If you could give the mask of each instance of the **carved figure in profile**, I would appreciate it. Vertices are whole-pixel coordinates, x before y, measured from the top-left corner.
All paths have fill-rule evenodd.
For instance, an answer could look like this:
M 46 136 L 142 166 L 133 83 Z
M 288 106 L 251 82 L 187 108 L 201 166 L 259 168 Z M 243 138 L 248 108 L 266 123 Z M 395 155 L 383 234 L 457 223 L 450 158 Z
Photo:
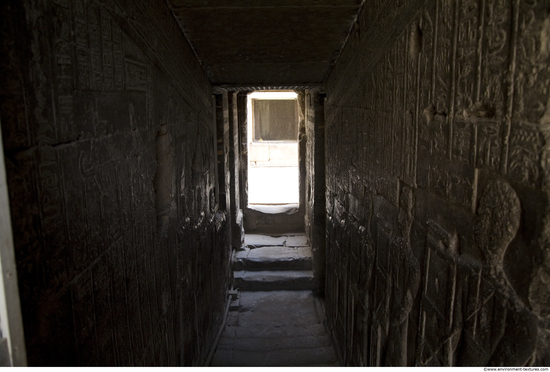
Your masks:
M 414 200 L 411 188 L 405 187 L 402 191 L 402 207 L 398 211 L 398 220 L 399 236 L 392 240 L 390 247 L 390 262 L 391 266 L 388 287 L 390 292 L 388 342 L 387 344 L 385 366 L 407 366 L 407 350 L 408 320 L 420 283 L 420 268 L 418 260 L 412 250 L 410 236 L 413 219 L 412 211 Z
M 503 261 L 507 248 L 516 235 L 520 225 L 521 207 L 519 199 L 513 188 L 506 181 L 498 179 L 490 182 L 483 191 L 475 218 L 474 235 L 476 245 L 483 255 L 483 266 L 467 265 L 463 267 L 463 279 L 464 327 L 458 360 L 458 365 L 524 365 L 529 362 L 534 353 L 537 336 L 537 319 L 520 300 L 507 280 L 503 266 Z
M 490 270 L 491 275 L 496 278 L 503 284 L 507 282 L 503 269 L 503 261 L 505 253 L 510 243 L 516 235 L 519 228 L 521 212 L 521 207 L 519 199 L 512 187 L 506 182 L 502 180 L 496 180 L 487 185 L 480 200 L 475 219 L 474 234 L 475 241 L 477 246 L 483 254 L 484 263 Z

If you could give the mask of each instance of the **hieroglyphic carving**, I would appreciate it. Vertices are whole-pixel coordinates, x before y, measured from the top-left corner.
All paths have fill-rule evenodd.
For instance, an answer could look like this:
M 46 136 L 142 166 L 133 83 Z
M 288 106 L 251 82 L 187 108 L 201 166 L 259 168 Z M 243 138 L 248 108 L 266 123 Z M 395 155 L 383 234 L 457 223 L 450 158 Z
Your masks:
M 334 185 L 333 178 L 335 173 L 334 170 L 334 157 L 327 157 L 326 162 L 326 173 L 327 195 L 327 212 L 331 212 L 329 207 L 330 205 L 328 195 L 330 190 L 334 191 Z M 326 144 L 327 148 L 331 148 L 335 145 L 334 142 L 334 133 L 336 125 L 334 122 L 327 121 L 325 125 Z M 338 109 L 328 105 L 324 107 L 326 107 L 327 113 Z M 370 126 L 365 125 L 365 131 Z
M 498 0 L 449 1 L 425 2 L 425 8 L 407 17 L 409 28 L 420 15 L 423 45 L 420 55 L 420 108 L 414 116 L 420 118 L 418 172 L 425 168 L 426 182 L 417 181 L 420 186 L 418 193 L 437 194 L 446 211 L 440 215 L 451 229 L 456 228 L 460 235 L 460 246 L 453 246 L 440 236 L 437 224 L 426 223 L 428 260 L 427 275 L 423 336 L 416 339 L 425 346 L 416 363 L 429 365 L 484 364 L 501 364 L 506 358 L 521 354 L 514 352 L 513 327 L 528 319 L 528 311 L 515 301 L 512 288 L 500 287 L 477 258 L 481 257 L 473 243 L 471 218 L 480 214 L 477 210 L 477 186 L 501 171 L 509 177 L 528 200 L 534 196 L 525 187 L 538 188 L 541 182 L 541 153 L 544 140 L 539 127 L 540 117 L 513 113 L 508 108 L 517 100 L 545 107 L 546 92 L 530 93 L 529 88 L 536 90 L 548 81 L 541 57 L 545 52 L 538 36 L 545 37 L 548 14 L 539 0 L 520 1 Z M 365 122 L 373 121 L 374 130 L 364 129 L 364 150 L 383 161 L 377 148 L 386 144 L 383 130 L 399 132 L 391 141 L 393 147 L 402 139 L 404 120 L 391 120 L 395 127 L 388 126 L 384 114 L 388 100 L 394 100 L 393 107 L 402 119 L 410 107 L 399 108 L 400 102 L 407 103 L 407 91 L 398 90 L 409 79 L 402 74 L 401 85 L 395 83 L 393 96 L 379 90 L 379 76 L 370 65 L 365 74 L 371 74 L 371 79 L 362 79 L 361 88 L 366 107 L 370 96 L 376 101 L 365 114 Z M 388 343 L 389 333 L 384 326 L 383 309 L 388 301 L 374 287 L 374 300 L 370 310 L 374 319 L 370 347 L 374 363 L 382 364 L 388 355 L 384 346 Z M 385 163 L 364 162 L 364 187 L 384 195 L 392 176 L 399 175 L 404 155 L 393 148 L 393 169 L 388 176 Z M 434 91 L 442 91 L 446 94 L 433 93 L 431 101 L 425 97 L 423 61 L 429 51 L 423 25 L 425 11 L 436 4 L 437 13 L 434 19 Z M 394 62 L 394 76 L 399 75 L 399 63 L 404 64 L 410 56 L 408 47 L 396 52 L 387 45 L 379 49 L 378 60 L 370 63 L 374 67 L 390 55 Z M 341 70 L 332 79 L 346 77 L 329 94 L 341 93 L 354 75 Z M 523 61 L 516 66 L 514 48 L 518 47 L 517 60 L 526 59 L 522 43 L 534 47 L 529 59 L 539 62 L 527 64 Z M 505 259 L 512 261 L 520 253 L 521 241 L 528 235 L 523 231 Z M 353 99 L 337 97 L 343 107 L 355 104 Z M 527 24 L 531 28 L 516 39 L 516 31 Z M 503 167 L 508 143 L 510 147 L 507 173 Z M 516 334 L 532 329 L 530 323 L 516 328 Z M 525 89 L 519 94 L 514 76 L 518 76 Z M 390 282 L 391 274 L 383 278 L 378 271 L 374 277 Z M 526 344 L 531 344 L 536 331 L 526 336 Z M 543 282 L 539 281 L 532 291 L 542 291 Z M 457 210 L 465 212 L 463 217 L 451 216 Z M 340 312 L 354 314 L 355 310 L 339 308 Z M 529 95 L 537 95 L 537 101 L 527 102 Z M 348 211 L 356 209 L 356 201 L 350 202 Z M 448 31 L 448 46 L 444 46 L 445 31 Z M 348 306 L 358 300 L 353 293 L 353 300 L 345 302 Z M 464 255 L 459 257 L 458 248 L 464 249 Z M 452 63 L 455 52 L 458 64 Z M 425 217 L 419 210 L 419 221 Z M 402 151 L 405 145 L 401 143 L 397 146 Z M 409 55 L 398 58 L 403 51 Z M 385 101 L 382 109 L 378 100 Z M 409 33 L 404 33 L 410 44 Z M 525 290 L 530 279 L 525 279 Z M 354 65 L 348 61 L 347 69 Z M 344 337 L 350 338 L 351 330 Z
M 437 26 L 438 30 L 436 39 L 435 64 L 435 83 L 434 105 L 436 111 L 449 115 L 450 111 L 451 80 L 451 55 L 453 48 L 453 34 L 455 5 L 457 2 L 450 0 L 438 0 L 437 7 Z M 446 150 L 448 148 L 442 144 L 440 147 Z
M 462 170 L 463 174 L 459 171 L 453 174 L 449 174 L 450 191 L 448 197 L 449 200 L 466 208 L 471 208 L 473 204 L 473 199 L 477 185 L 475 176 L 476 172 L 475 169 L 466 168 Z
M 405 109 L 404 103 L 405 91 L 404 87 L 405 81 L 405 40 L 406 34 L 402 33 L 395 42 L 392 49 L 396 59 L 395 64 L 395 99 L 393 125 L 393 138 L 392 142 L 393 154 L 393 174 L 398 177 L 402 177 L 403 171 L 402 161 L 403 151 L 403 144 L 402 129 L 403 117 Z
M 421 32 L 421 49 L 419 71 L 420 74 L 419 79 L 420 83 L 419 90 L 419 103 L 421 111 L 428 105 L 433 103 L 433 96 L 434 92 L 432 91 L 434 66 L 434 40 L 436 36 L 434 29 L 435 8 L 436 2 L 429 4 L 427 4 L 420 20 L 419 28 Z
M 522 120 L 533 124 L 538 122 L 543 115 L 547 104 L 547 86 L 550 75 L 550 69 L 547 62 L 550 51 L 545 42 L 540 39 L 545 31 L 540 28 L 547 29 L 547 5 L 545 1 L 535 0 L 520 1 L 517 11 L 518 23 L 516 69 L 514 91 L 514 109 L 513 116 L 514 122 Z
M 363 147 L 365 152 L 364 157 L 365 161 L 363 167 L 366 170 L 373 166 L 375 157 L 376 156 L 374 147 L 375 129 L 373 117 L 374 112 L 370 110 L 365 112 L 364 118 L 363 133 L 363 140 L 364 142 Z
M 188 103 L 198 109 L 203 105 L 209 106 L 211 96 L 204 94 L 202 88 L 203 84 L 208 83 L 206 76 L 203 72 L 191 48 L 187 47 L 187 42 L 178 24 L 169 8 L 161 6 L 149 7 L 143 1 L 137 1 L 128 6 L 136 9 L 135 15 L 132 19 L 137 32 L 141 34 L 145 40 L 154 50 L 160 60 L 162 60 L 168 76 L 174 76 L 174 87 L 179 90 Z M 190 91 L 202 93 L 199 94 L 189 94 Z M 182 45 L 174 49 L 173 45 Z M 158 28 L 157 25 L 164 25 Z
M 455 103 L 457 112 L 470 107 L 475 103 L 476 99 L 476 71 L 478 47 L 479 29 L 479 7 L 478 0 L 464 0 L 458 2 L 458 28 L 457 53 L 456 62 L 457 66 L 456 83 L 456 94 Z
M 395 59 L 393 54 L 396 50 L 390 49 L 381 62 L 383 71 L 382 70 L 384 87 L 383 90 L 383 106 L 380 108 L 385 112 L 392 112 L 394 109 L 394 81 Z
M 540 155 L 542 151 L 542 136 L 538 129 L 535 125 L 517 123 L 512 127 L 511 136 L 511 141 L 508 168 L 508 174 L 516 180 L 531 187 L 537 187 L 540 182 Z
M 357 152 L 353 148 L 356 144 L 356 142 L 350 140 L 349 136 L 355 137 L 355 132 L 357 128 L 354 122 L 354 108 L 347 108 L 343 110 L 342 117 L 342 131 L 345 133 L 342 137 L 344 147 L 351 149 L 350 153 L 345 153 L 342 162 L 348 166 L 354 164 L 353 161 L 356 156 L 357 156 Z
M 470 366 L 482 364 L 487 365 L 491 355 L 491 350 L 504 332 L 504 320 L 506 317 L 506 310 L 505 305 L 506 299 L 495 293 L 495 287 L 488 281 L 484 278 L 482 268 L 466 265 L 460 271 L 460 276 L 462 279 L 462 291 L 459 295 L 463 297 L 462 299 L 464 311 L 463 318 L 462 342 L 457 359 L 457 364 L 463 366 Z
M 534 356 L 537 333 L 536 317 L 514 296 L 510 287 L 500 282 L 487 277 L 483 268 L 473 263 L 464 262 L 460 270 L 461 285 L 462 289 L 457 292 L 457 301 L 461 301 L 463 310 L 462 319 L 462 334 L 457 356 L 457 364 L 463 366 L 486 365 L 514 365 L 519 366 L 526 365 Z
M 458 120 L 454 122 L 453 129 L 453 143 L 452 150 L 453 158 L 464 163 L 470 164 L 472 161 L 472 147 L 474 140 L 473 125 L 468 121 Z
M 467 110 L 478 102 L 478 82 L 480 78 L 478 71 L 479 59 L 481 51 L 479 47 L 480 37 L 480 7 L 477 0 L 466 0 L 458 2 L 457 17 L 457 29 L 455 71 L 455 83 L 454 98 L 450 123 L 450 154 L 452 158 L 469 164 L 473 161 L 471 144 L 475 145 L 475 136 L 473 136 L 473 128 L 467 123 L 468 119 Z M 455 129 L 458 131 L 455 138 Z
M 387 285 L 390 281 L 391 270 L 390 245 L 392 234 L 392 229 L 391 224 L 380 214 L 376 214 L 376 259 L 374 277 L 373 304 L 374 304 L 373 321 L 373 325 L 371 330 L 370 351 L 371 358 L 370 363 L 371 366 L 381 366 L 383 362 L 382 358 L 389 328 L 390 315 L 389 305 L 391 294 L 388 290 Z
M 365 131 L 365 127 L 367 123 L 367 112 L 364 108 L 360 108 L 357 113 L 358 117 L 358 126 L 357 130 L 358 140 L 358 168 L 361 170 L 360 175 L 361 181 L 366 173 L 368 165 L 367 160 L 367 152 L 368 144 L 366 140 Z
M 40 205 L 41 225 L 43 243 L 46 248 L 44 252 L 46 267 L 45 273 L 47 283 L 54 286 L 61 285 L 67 278 L 70 274 L 68 262 L 66 227 L 62 221 L 66 221 L 63 199 L 63 190 L 61 180 L 62 177 L 57 152 L 54 148 L 42 146 L 39 151 L 39 161 L 38 165 Z
M 56 6 L 54 26 L 54 56 L 56 76 L 56 82 L 55 87 L 57 95 L 57 105 L 56 126 L 61 140 L 67 140 L 73 125 L 74 117 L 74 106 L 73 102 L 74 82 L 74 75 L 73 58 L 71 13 L 69 9 L 63 6 Z
M 384 100 L 383 96 L 384 92 L 382 63 L 378 63 L 375 68 L 373 78 L 374 86 L 373 84 L 374 96 L 374 124 L 374 142 L 371 142 L 371 146 L 374 145 L 373 149 L 376 169 L 382 170 L 384 161 L 383 157 L 384 155 L 383 142 L 384 132 L 385 130 L 383 120 L 383 113 L 382 109 L 384 105 Z
M 414 145 L 415 137 L 415 128 L 414 123 L 415 119 L 412 112 L 406 109 L 404 120 L 403 130 L 402 134 L 403 144 L 403 157 L 402 155 L 403 163 L 403 181 L 407 182 L 410 186 L 414 184 L 413 178 L 415 167 Z
M 125 71 L 125 83 L 126 89 L 131 90 L 146 90 L 147 86 L 147 78 L 146 65 L 126 58 L 124 65 Z
M 494 121 L 483 121 L 476 124 L 477 136 L 477 148 L 475 152 L 476 160 L 476 167 L 480 168 L 486 166 L 498 172 L 499 169 L 502 151 L 502 143 L 501 126 L 500 122 Z
M 425 159 L 426 165 L 418 168 L 417 181 L 419 186 L 423 187 L 427 187 L 428 183 L 428 171 L 430 159 L 431 159 L 433 143 L 431 130 L 434 122 L 436 112 L 434 107 L 431 103 L 423 110 L 419 128 L 419 142 L 418 146 L 420 158 Z
M 391 174 L 392 164 L 392 132 L 391 128 L 393 125 L 393 115 L 389 112 L 383 112 L 381 115 L 382 125 L 385 130 L 381 131 L 382 139 L 382 144 L 383 148 L 382 155 L 384 157 L 383 162 L 384 167 L 383 167 L 385 174 Z
M 447 179 L 447 175 L 440 167 L 436 166 L 430 166 L 428 173 L 428 184 L 437 194 L 442 195 L 448 195 L 449 191 L 449 187 Z
M 101 91 L 103 88 L 102 65 L 101 44 L 101 34 L 99 14 L 99 6 L 94 2 L 89 2 L 87 11 L 88 21 L 88 26 L 89 44 L 91 68 L 92 69 L 90 85 L 92 90 Z
M 396 116 L 394 110 L 394 72 L 395 68 L 394 63 L 395 60 L 390 52 L 384 57 L 383 66 L 384 66 L 383 71 L 384 81 L 385 85 L 383 90 L 384 94 L 383 119 L 383 125 L 385 129 L 383 133 L 384 159 L 384 171 L 390 175 L 392 172 L 393 161 L 392 154 L 392 142 L 393 128 L 395 124 L 395 120 Z
M 362 365 L 369 365 L 369 341 L 372 330 L 372 314 L 370 310 L 373 305 L 372 297 L 373 287 L 374 268 L 375 258 L 375 250 L 372 238 L 368 229 L 362 226 L 358 230 L 359 239 L 359 243 L 362 248 L 361 251 L 362 275 L 360 276 L 359 287 L 360 291 L 359 296 L 359 302 L 365 311 L 363 312 L 363 316 L 357 320 L 362 323 L 363 332 L 362 339 L 363 348 L 359 351 L 362 358 Z
M 103 91 L 112 91 L 114 87 L 113 74 L 113 61 L 112 38 L 112 29 L 111 16 L 108 10 L 102 5 L 100 9 L 101 19 L 101 35 L 102 47 L 103 85 Z
M 147 59 L 146 68 L 146 116 L 148 127 L 154 126 L 154 107 L 155 101 L 153 91 L 154 88 L 153 83 L 153 66 L 151 62 Z
M 508 0 L 499 0 L 497 1 L 487 1 L 485 13 L 485 19 L 484 42 L 481 73 L 482 77 L 481 86 L 481 95 L 480 100 L 487 103 L 490 103 L 494 110 L 496 118 L 502 118 L 505 114 L 505 99 L 509 84 L 508 79 L 509 69 L 508 69 L 510 49 L 509 32 L 511 25 L 511 8 Z
M 412 250 L 410 239 L 411 229 L 413 221 L 413 208 L 414 200 L 411 188 L 405 187 L 401 193 L 398 212 L 398 224 L 399 234 L 393 237 L 390 247 L 390 257 L 389 278 L 387 290 L 389 294 L 389 312 L 388 337 L 386 346 L 385 365 L 392 366 L 405 366 L 409 364 L 408 358 L 408 333 L 409 317 L 420 282 L 420 266 L 417 258 Z
M 475 143 L 474 129 L 468 122 L 469 118 L 468 111 L 479 100 L 478 83 L 480 77 L 478 71 L 479 59 L 482 52 L 479 48 L 481 26 L 480 15 L 480 5 L 477 0 L 466 0 L 458 3 L 458 14 L 456 68 L 455 96 L 453 106 L 454 114 L 451 118 L 450 143 L 450 150 L 453 159 L 469 164 L 474 160 L 472 154 L 472 147 Z
M 107 246 L 109 246 L 119 239 L 121 235 L 120 222 L 120 211 L 117 184 L 118 184 L 115 166 L 98 173 L 96 176 L 95 175 L 101 198 L 98 201 L 102 206 L 103 225 L 102 230 L 104 233 L 104 239 Z
M 21 297 L 27 305 L 27 315 L 34 319 L 42 317 L 44 308 L 54 309 L 63 304 L 61 313 L 50 319 L 40 319 L 39 327 L 47 332 L 59 325 L 53 339 L 30 336 L 36 352 L 33 360 L 53 349 L 39 345 L 51 341 L 62 349 L 76 338 L 79 362 L 83 364 L 139 363 L 144 345 L 152 338 L 142 333 L 141 325 L 164 319 L 169 325 L 177 311 L 170 299 L 161 303 L 163 314 L 150 318 L 150 314 L 141 316 L 140 312 L 148 312 L 157 292 L 164 298 L 165 291 L 155 291 L 153 276 L 162 271 L 167 275 L 164 256 L 158 254 L 155 232 L 154 220 L 151 216 L 151 179 L 150 164 L 155 162 L 154 149 L 148 152 L 155 123 L 153 119 L 147 127 L 144 94 L 133 92 L 121 94 L 99 94 L 90 90 L 113 90 L 104 85 L 108 59 L 112 58 L 114 74 L 114 89 L 123 90 L 124 69 L 120 29 L 115 24 L 126 15 L 125 10 L 130 4 L 103 3 L 100 17 L 96 1 L 55 0 L 43 2 L 27 2 L 15 5 L 20 35 L 13 39 L 29 43 L 16 48 L 26 56 L 16 76 L 25 87 L 20 96 L 31 106 L 19 106 L 22 116 L 28 115 L 31 132 L 39 135 L 26 143 L 18 142 L 10 156 L 10 161 L 21 153 L 36 155 L 37 161 L 32 168 L 32 177 L 19 186 L 35 193 L 26 201 L 33 209 L 33 218 L 27 219 L 30 229 L 44 235 L 33 240 L 34 257 L 23 263 L 40 267 L 40 281 L 30 279 L 25 272 L 38 271 L 34 268 L 22 268 L 22 287 L 30 283 L 39 291 L 47 291 L 47 296 L 39 295 L 39 306 L 34 306 L 35 297 Z M 138 246 L 142 264 L 139 271 L 121 255 L 134 250 Z M 207 267 L 213 233 L 196 258 L 195 262 Z M 208 272 L 200 269 L 202 282 L 221 288 L 226 276 L 218 275 L 212 282 Z M 196 90 L 186 85 L 187 95 L 209 95 L 210 88 L 207 82 Z M 93 126 L 100 121 L 109 121 L 115 130 L 106 131 L 107 124 L 94 133 Z M 72 322 L 64 324 L 74 306 L 75 326 L 82 326 L 73 333 Z M 203 195 L 209 193 L 204 184 L 213 184 L 210 177 L 196 187 Z M 216 299 L 209 298 L 198 305 L 217 309 Z M 134 333 L 127 335 L 126 321 L 137 324 Z M 131 38 L 136 38 L 127 23 L 132 21 L 128 18 L 122 21 Z M 100 69 L 94 69 L 96 81 L 90 85 L 92 63 Z M 104 156 L 98 156 L 88 147 L 101 143 L 97 148 Z M 119 315 L 119 319 L 110 320 L 109 308 Z M 183 43 L 171 43 L 172 50 L 187 46 Z M 133 299 L 126 305 L 125 294 L 131 291 Z M 100 282 L 89 290 L 95 274 Z M 159 95 L 159 89 L 149 88 L 150 95 Z M 134 149 L 131 142 L 133 137 L 141 140 Z M 107 261 L 94 261 L 104 252 Z M 109 357 L 99 353 L 98 349 L 108 349 Z M 119 15 L 113 20 L 108 13 L 114 10 Z M 166 287 L 166 283 L 157 279 L 157 287 Z M 84 309 L 96 300 L 97 308 Z M 56 353 L 41 360 L 55 360 Z M 164 89 L 177 81 L 159 85 Z M 149 292 L 151 296 L 137 296 L 143 291 Z M 206 114 L 211 109 L 207 106 L 200 109 Z M 130 345 L 136 353 L 136 360 L 129 350 Z M 74 106 L 75 117 L 68 116 Z M 130 266 L 132 275 L 124 277 Z M 17 159 L 13 169 L 22 165 Z M 125 288 L 125 278 L 132 287 Z M 94 250 L 90 254 L 85 250 L 89 247 Z M 172 314 L 167 316 L 166 304 Z M 63 297 L 62 303 L 56 301 L 59 296 Z M 139 238 L 134 240 L 134 228 Z M 57 342 L 62 337 L 67 344 Z M 101 37 L 98 45 L 97 29 Z M 202 72 L 195 79 L 201 81 Z M 47 144 L 61 144 L 52 148 Z M 161 22 L 155 28 L 165 27 Z M 182 125 L 182 131 L 191 130 Z M 98 266 L 108 270 L 97 271 Z M 108 48 L 114 49 L 109 57 Z M 131 185 L 132 174 L 136 180 Z
M 405 94 L 403 125 L 403 180 L 411 186 L 415 184 L 416 170 L 417 135 L 418 127 L 417 107 L 418 101 L 418 76 L 420 40 L 418 24 L 418 20 L 415 20 L 406 31 L 408 34 L 406 41 L 406 51 Z
M 445 114 L 437 112 L 432 104 L 423 109 L 419 130 L 419 147 L 425 156 L 441 155 L 445 154 L 446 150 L 447 128 L 447 118 Z
M 475 169 L 467 165 L 456 163 L 454 164 L 447 164 L 446 168 L 442 164 L 429 165 L 427 175 L 428 186 L 437 194 L 466 208 L 471 208 L 476 187 Z
M 122 90 L 124 86 L 124 77 L 123 64 L 124 56 L 122 44 L 122 31 L 118 22 L 112 21 L 112 37 L 113 57 L 114 79 L 114 88 L 117 90 Z
M 85 4 L 84 0 L 76 0 L 73 7 L 74 11 L 74 20 L 76 52 L 78 75 L 78 90 L 90 90 L 90 71 L 88 49 L 88 29 L 87 25 Z
M 82 142 L 75 146 L 69 146 L 59 151 L 59 159 L 64 159 L 61 166 L 63 176 L 62 181 L 62 185 L 64 192 L 64 198 L 63 202 L 66 216 L 68 243 L 71 248 L 70 253 L 71 264 L 75 271 L 84 270 L 90 261 L 89 254 L 88 228 L 85 213 L 84 214 L 86 204 L 83 178 L 79 176 L 79 158 L 78 153 L 88 151 L 89 143 Z M 78 176 L 72 177 L 73 174 L 77 174 Z
M 450 366 L 455 365 L 456 355 L 456 350 L 459 340 L 461 328 L 460 306 L 455 300 L 457 289 L 457 267 L 456 260 L 458 256 L 458 243 L 457 236 L 447 231 L 433 220 L 429 219 L 426 224 L 428 228 L 426 243 L 427 244 L 425 273 L 423 286 L 421 308 L 421 318 L 418 336 L 419 340 L 418 356 L 420 365 L 429 366 Z
M 347 130 L 349 134 L 345 137 L 350 139 L 349 135 L 350 136 L 354 136 L 354 140 L 348 143 L 349 148 L 353 150 L 350 153 L 350 164 L 359 169 L 363 166 L 362 155 L 362 135 L 363 137 L 361 126 L 362 128 L 361 122 L 363 114 L 361 109 L 353 108 L 355 109 L 349 109 L 348 116 L 350 125 Z

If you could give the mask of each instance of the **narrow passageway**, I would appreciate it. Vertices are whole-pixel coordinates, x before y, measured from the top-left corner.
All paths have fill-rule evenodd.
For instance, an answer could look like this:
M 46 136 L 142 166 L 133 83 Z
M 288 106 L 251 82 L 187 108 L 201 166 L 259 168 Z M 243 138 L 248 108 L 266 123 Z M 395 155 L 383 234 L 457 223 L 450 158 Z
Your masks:
M 1 0 L 0 9 L 0 185 L 0 366 L 313 366 L 550 366 L 550 0 L 271 0 Z
M 324 316 L 322 300 L 314 294 L 316 285 L 312 271 L 312 260 L 311 249 L 308 245 L 306 236 L 302 234 L 288 234 L 275 236 L 252 234 L 246 234 L 246 248 L 235 254 L 233 262 L 235 287 L 238 291 L 229 311 L 224 331 L 217 346 L 211 365 L 216 366 L 337 366 L 338 362 L 323 324 Z

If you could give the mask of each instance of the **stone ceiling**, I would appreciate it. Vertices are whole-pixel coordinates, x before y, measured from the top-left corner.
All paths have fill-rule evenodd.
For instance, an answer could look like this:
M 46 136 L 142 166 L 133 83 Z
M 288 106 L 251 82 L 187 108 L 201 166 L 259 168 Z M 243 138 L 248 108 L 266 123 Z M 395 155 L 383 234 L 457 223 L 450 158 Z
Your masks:
M 358 13 L 363 0 L 167 0 L 183 31 L 193 47 L 205 70 L 214 85 L 244 86 L 273 85 L 313 85 L 322 83 L 330 67 L 334 62 L 344 44 L 350 29 Z

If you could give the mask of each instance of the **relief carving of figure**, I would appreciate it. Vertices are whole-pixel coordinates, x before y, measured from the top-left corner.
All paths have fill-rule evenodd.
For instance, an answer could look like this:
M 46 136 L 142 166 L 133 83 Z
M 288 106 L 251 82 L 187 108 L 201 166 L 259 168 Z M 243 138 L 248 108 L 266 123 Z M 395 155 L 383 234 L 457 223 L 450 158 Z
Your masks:
M 513 188 L 506 182 L 502 180 L 496 180 L 487 185 L 480 200 L 475 219 L 474 234 L 475 241 L 477 246 L 481 251 L 483 255 L 485 265 L 490 269 L 492 275 L 504 284 L 504 281 L 507 281 L 503 271 L 503 263 L 504 255 L 510 243 L 516 235 L 519 228 L 521 212 L 521 207 L 519 199 Z
M 398 212 L 398 218 L 399 236 L 392 240 L 390 247 L 390 271 L 388 289 L 390 293 L 389 306 L 389 326 L 385 365 L 390 366 L 407 366 L 407 358 L 408 318 L 420 285 L 420 268 L 418 260 L 412 250 L 410 236 L 413 219 L 412 210 L 414 201 L 411 188 L 404 187 L 401 198 L 403 206 Z
M 475 218 L 474 233 L 475 242 L 483 256 L 483 265 L 463 265 L 462 270 L 462 295 L 464 307 L 464 328 L 458 358 L 458 365 L 525 365 L 531 361 L 534 354 L 537 335 L 537 319 L 520 300 L 509 283 L 504 270 L 503 261 L 506 250 L 516 235 L 520 225 L 521 209 L 520 200 L 514 190 L 505 180 L 492 180 L 484 189 Z

